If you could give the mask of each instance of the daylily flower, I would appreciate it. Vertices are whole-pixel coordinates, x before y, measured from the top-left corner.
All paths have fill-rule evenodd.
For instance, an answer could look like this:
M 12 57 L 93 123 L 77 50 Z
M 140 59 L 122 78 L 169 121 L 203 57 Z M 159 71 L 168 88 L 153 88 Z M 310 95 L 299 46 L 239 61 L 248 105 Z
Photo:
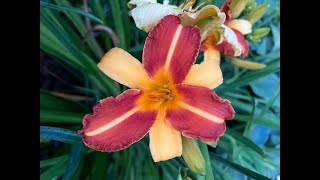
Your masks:
M 249 20 L 243 19 L 233 19 L 232 14 L 236 17 L 238 17 L 243 9 L 245 4 L 245 0 L 233 1 L 231 3 L 234 2 L 239 6 L 231 6 L 230 1 L 231 0 L 225 0 L 225 1 L 220 10 L 226 14 L 226 18 L 223 27 L 228 27 L 224 30 L 234 32 L 228 34 L 235 34 L 237 43 L 241 49 L 237 53 L 237 48 L 234 47 L 234 43 L 232 43 L 226 39 L 221 42 L 222 43 L 218 43 L 214 36 L 209 36 L 205 41 L 201 49 L 204 51 L 204 60 L 210 59 L 217 60 L 218 65 L 220 62 L 220 52 L 229 57 L 230 61 L 235 65 L 245 68 L 250 69 L 260 69 L 266 66 L 263 64 L 247 61 L 239 59 L 233 57 L 238 56 L 242 56 L 243 58 L 247 56 L 249 51 L 249 46 L 247 42 L 243 36 L 252 33 L 252 25 Z
M 119 48 L 114 48 L 105 54 L 97 66 L 111 78 L 131 88 L 115 98 L 111 97 L 102 100 L 94 109 L 92 115 L 86 115 L 83 120 L 83 129 L 78 132 L 83 132 L 83 142 L 88 146 L 99 151 L 116 151 L 124 149 L 143 138 L 149 132 L 151 154 L 155 162 L 166 160 L 182 155 L 182 143 L 181 136 L 198 139 L 202 141 L 211 143 L 216 142 L 226 129 L 225 120 L 233 119 L 235 112 L 229 101 L 221 98 L 211 90 L 219 85 L 222 79 L 221 72 L 217 72 L 217 68 L 211 68 L 217 66 L 214 61 L 206 61 L 200 64 L 194 64 L 200 47 L 200 30 L 194 26 L 182 26 L 180 16 L 168 15 L 161 20 L 150 32 L 146 40 L 143 52 L 142 63 L 125 51 Z
M 228 56 L 237 56 L 241 55 L 244 57 L 248 55 L 249 48 L 248 44 L 244 38 L 244 35 L 248 34 L 252 32 L 252 26 L 250 22 L 244 19 L 231 19 L 231 12 L 229 7 L 230 5 L 230 0 L 226 0 L 222 6 L 220 10 L 226 14 L 226 19 L 224 23 L 224 25 L 228 27 L 229 28 L 225 30 L 231 31 L 230 30 L 236 35 L 236 40 L 240 46 L 241 50 L 240 53 L 235 52 L 235 49 L 233 48 L 233 44 L 225 40 L 224 40 L 220 43 L 219 44 L 215 43 L 214 38 L 213 36 L 209 36 L 207 40 L 203 43 L 204 47 L 203 46 L 205 59 L 218 59 L 220 63 L 220 53 L 218 52 L 221 52 Z

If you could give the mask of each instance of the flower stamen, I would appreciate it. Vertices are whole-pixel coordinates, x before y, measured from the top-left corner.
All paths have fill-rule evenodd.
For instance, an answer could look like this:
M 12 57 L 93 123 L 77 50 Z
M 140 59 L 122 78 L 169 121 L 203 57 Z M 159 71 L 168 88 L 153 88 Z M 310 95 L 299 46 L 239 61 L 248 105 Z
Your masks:
M 169 89 L 169 80 L 168 82 L 161 86 L 158 86 L 153 89 L 149 91 L 148 92 L 148 96 L 151 100 L 158 101 L 169 100 L 173 100 L 175 97 L 176 96 L 172 94 L 172 89 Z

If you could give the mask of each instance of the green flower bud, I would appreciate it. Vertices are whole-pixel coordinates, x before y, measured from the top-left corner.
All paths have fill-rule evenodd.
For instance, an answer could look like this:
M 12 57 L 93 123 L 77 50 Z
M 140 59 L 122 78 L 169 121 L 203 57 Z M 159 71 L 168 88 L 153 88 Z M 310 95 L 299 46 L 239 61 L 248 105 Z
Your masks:
M 206 166 L 204 158 L 200 150 L 196 141 L 191 138 L 189 138 L 182 136 L 182 140 L 183 150 L 182 155 L 186 163 L 192 172 L 202 175 L 205 175 L 206 173 Z
M 246 18 L 252 25 L 260 19 L 267 11 L 269 7 L 270 6 L 266 4 L 263 4 L 256 6 L 247 16 Z
M 249 35 L 248 38 L 251 42 L 255 43 L 259 43 L 261 40 L 261 38 L 257 36 Z
M 231 63 L 237 66 L 248 69 L 253 70 L 261 69 L 266 67 L 266 65 L 264 64 L 253 62 L 245 60 L 242 60 L 237 58 L 229 57 Z
M 246 0 L 232 0 L 230 4 L 231 17 L 233 18 L 237 18 L 241 13 L 244 9 L 246 5 Z
M 249 14 L 254 7 L 256 7 L 256 2 L 253 0 L 246 0 L 246 4 L 244 9 L 243 12 L 244 16 L 245 15 Z
M 254 31 L 252 34 L 253 36 L 257 36 L 257 37 L 261 38 L 265 36 L 270 32 L 270 28 L 268 27 L 262 27 L 264 28 L 260 28 L 255 30 Z
M 270 28 L 266 27 L 261 28 L 257 29 L 254 32 L 247 36 L 247 37 L 251 42 L 256 43 L 260 42 L 261 38 L 262 38 L 267 35 L 270 31 Z

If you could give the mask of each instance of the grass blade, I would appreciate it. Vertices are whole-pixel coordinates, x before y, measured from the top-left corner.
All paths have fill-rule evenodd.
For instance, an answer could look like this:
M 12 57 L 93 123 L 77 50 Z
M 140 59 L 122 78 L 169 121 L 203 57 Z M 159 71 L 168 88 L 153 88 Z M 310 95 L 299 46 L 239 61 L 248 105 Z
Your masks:
M 46 126 L 40 126 L 40 137 L 54 140 L 59 141 L 66 143 L 77 144 L 82 144 L 82 140 L 81 135 L 74 131 L 69 130 L 61 128 L 57 128 Z
M 62 176 L 65 171 L 67 165 L 66 162 L 67 164 L 67 159 L 66 159 L 62 161 L 60 161 L 53 166 L 51 167 L 40 175 L 40 179 L 43 180 L 50 180 L 57 179 L 61 176 Z
M 258 153 L 261 157 L 265 159 L 266 157 L 266 156 L 261 148 L 253 142 L 248 138 L 242 135 L 242 134 L 232 130 L 229 127 L 226 131 L 226 135 L 227 134 L 231 136 L 235 139 L 242 143 L 253 150 L 254 151 Z
M 245 122 L 249 121 L 251 117 L 249 116 L 251 115 L 246 115 L 240 114 L 236 113 L 238 114 L 235 114 L 234 120 L 238 120 L 244 122 Z
M 179 167 L 179 171 L 178 175 L 177 180 L 181 180 L 188 179 L 187 173 L 188 169 L 188 168 L 183 167 Z
M 92 74 L 97 80 L 97 82 L 96 82 L 106 95 L 118 95 L 119 93 L 119 89 L 115 86 L 114 81 L 109 78 L 100 71 L 97 67 L 95 62 L 87 55 L 82 51 L 77 48 L 65 33 L 50 17 L 44 9 L 40 9 L 40 20 L 48 29 L 65 47 L 65 48 L 75 56 L 75 58 L 79 60 L 87 70 L 82 72 L 87 72 Z
M 207 144 L 206 144 L 202 142 L 200 142 L 199 145 L 199 147 L 202 153 L 206 163 L 206 171 L 205 180 L 212 180 L 214 179 L 212 171 L 211 162 L 208 150 Z
M 225 173 L 225 171 L 219 166 L 215 163 L 212 163 L 212 165 L 214 169 L 219 175 L 223 180 L 232 180 L 232 179 L 229 174 Z M 216 177 L 216 174 L 215 175 Z
M 94 168 L 93 170 L 92 177 L 90 176 L 92 179 L 99 180 L 105 180 L 107 176 L 107 170 L 108 164 L 107 153 L 103 152 L 96 152 L 95 155 L 96 155 L 95 160 Z
M 80 125 L 85 114 L 85 113 L 70 112 L 53 110 L 40 110 L 40 122 L 43 123 L 57 123 L 66 124 L 70 123 L 74 124 L 78 124 Z
M 56 57 L 65 63 L 72 67 L 73 67 L 78 70 L 83 72 L 88 71 L 71 52 L 58 40 L 56 36 L 54 36 L 44 24 L 40 21 L 40 48 L 46 52 L 47 53 Z M 62 52 L 61 49 L 65 49 Z
M 271 128 L 276 128 L 274 129 L 280 128 L 280 127 L 279 123 L 274 123 L 272 119 L 268 120 L 269 119 L 259 120 L 257 117 L 254 122 L 255 124 L 267 126 Z M 246 122 L 250 120 L 250 115 L 248 115 L 236 114 L 234 118 L 234 120 L 240 121 L 242 122 Z
M 124 30 L 125 42 L 128 42 L 126 43 L 130 44 L 130 40 L 129 36 L 130 30 L 129 25 L 130 23 L 128 13 L 129 12 L 128 9 L 127 2 L 129 1 L 125 0 L 120 0 L 120 6 L 122 10 L 122 21 L 124 26 Z
M 91 14 L 76 8 L 64 6 L 59 6 L 46 2 L 40 1 L 40 7 L 41 7 L 47 8 L 55 10 L 60 10 L 70 12 L 76 13 L 80 15 L 82 15 L 98 23 L 104 24 L 103 23 L 103 21 Z
M 264 115 L 267 111 L 273 104 L 279 95 L 280 93 L 280 84 L 279 84 L 277 89 L 274 95 L 267 104 L 262 110 L 257 118 L 258 120 L 262 119 Z
M 69 160 L 67 168 L 63 178 L 65 180 L 70 180 L 73 176 L 80 164 L 81 159 L 85 149 L 85 146 L 82 144 L 74 144 L 72 147 L 71 152 L 69 156 Z
M 127 50 L 127 48 L 125 34 L 123 23 L 123 21 L 120 12 L 121 12 L 120 3 L 119 4 L 118 0 L 110 0 L 110 3 L 114 20 L 115 24 L 115 27 L 116 33 L 119 39 L 119 43 L 120 48 Z
M 250 114 L 250 118 L 246 125 L 243 135 L 248 137 L 248 134 L 252 124 L 254 117 L 256 106 L 256 102 L 254 98 L 252 96 L 252 100 L 253 104 L 252 110 Z
M 87 33 L 90 27 L 87 27 L 85 23 L 83 18 L 77 14 L 68 13 L 67 11 L 64 12 L 67 17 L 72 23 L 80 33 L 83 38 L 87 35 Z M 104 54 L 99 44 L 93 36 L 89 36 L 86 41 L 86 42 L 91 50 L 95 55 L 99 60 Z M 69 1 L 65 0 L 55 0 L 56 3 L 60 6 L 71 6 L 71 4 Z M 69 36 L 71 36 L 70 33 Z
M 232 162 L 225 159 L 213 153 L 211 153 L 216 160 L 221 162 L 232 168 L 245 175 L 254 179 L 263 180 L 271 180 L 271 178 L 269 178 L 258 173 L 244 167 Z
M 90 7 L 91 7 L 92 11 L 92 13 L 96 15 L 96 16 L 102 20 L 106 26 L 107 24 L 106 16 L 103 10 L 103 4 L 102 0 L 96 0 L 94 1 L 90 1 L 88 2 Z M 102 31 L 101 34 L 101 36 L 103 40 L 105 46 L 104 50 L 108 50 L 109 49 L 113 46 L 112 43 L 110 35 L 106 32 Z
M 49 167 L 47 166 L 52 166 L 62 161 L 66 161 L 68 158 L 68 156 L 66 155 L 62 155 L 64 156 L 61 156 L 53 158 L 40 161 L 40 168 Z
M 272 73 L 280 71 L 280 61 L 278 60 L 272 62 L 267 64 L 267 65 L 268 66 L 263 69 L 249 72 L 244 75 L 240 77 L 236 80 L 229 84 L 220 85 L 222 86 L 217 90 L 220 92 L 226 92 L 234 88 L 239 87 L 246 85 L 250 82 L 267 75 Z
M 70 112 L 84 112 L 85 109 L 79 104 L 75 102 L 64 99 L 65 98 L 58 97 L 54 95 L 49 92 L 44 90 L 40 90 L 40 109 L 45 110 L 57 110 Z

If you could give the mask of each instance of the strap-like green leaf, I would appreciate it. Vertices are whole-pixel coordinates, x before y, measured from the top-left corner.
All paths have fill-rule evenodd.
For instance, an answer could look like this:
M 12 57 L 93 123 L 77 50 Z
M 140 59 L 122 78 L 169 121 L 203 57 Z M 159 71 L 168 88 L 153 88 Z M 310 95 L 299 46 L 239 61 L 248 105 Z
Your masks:
M 45 171 L 40 175 L 40 179 L 43 180 L 47 180 L 58 179 L 58 177 L 62 176 L 65 171 L 65 169 L 67 165 L 67 159 L 65 159 L 63 160 L 58 162 L 54 165 Z
M 69 157 L 69 160 L 67 168 L 63 178 L 65 180 L 70 180 L 73 176 L 77 169 L 80 164 L 81 158 L 84 153 L 85 147 L 83 144 L 74 144 L 72 147 Z
M 103 152 L 96 152 L 95 155 L 95 161 L 93 171 L 91 178 L 93 179 L 100 180 L 104 180 L 106 179 L 106 175 L 108 166 L 108 161 L 109 161 L 107 157 L 107 153 Z
M 256 108 L 256 102 L 253 96 L 252 99 L 252 103 L 253 101 L 252 110 L 250 114 L 250 118 L 246 125 L 245 130 L 243 134 L 245 135 L 243 136 L 247 136 L 249 135 L 249 131 L 251 127 L 252 123 L 254 119 L 254 116 Z
M 85 114 L 84 113 L 70 112 L 61 111 L 47 110 L 40 110 L 40 122 L 43 123 L 53 123 L 70 124 L 68 123 L 77 124 L 81 124 L 83 118 Z
M 102 20 L 100 20 L 100 19 L 96 17 L 91 14 L 76 8 L 64 6 L 59 6 L 49 3 L 41 1 L 40 2 L 40 6 L 42 7 L 49 8 L 55 10 L 59 10 L 71 12 L 79 14 L 89 18 L 90 19 L 96 22 L 103 24 Z
M 280 71 L 280 60 L 276 60 L 267 64 L 267 68 L 266 66 L 264 69 L 248 72 L 244 75 L 240 77 L 235 81 L 229 84 L 223 84 L 221 89 L 219 89 L 219 92 L 225 92 L 229 90 L 234 88 L 239 87 L 246 85 L 250 82 L 257 79 L 272 73 Z
M 213 155 L 214 159 L 223 163 L 236 170 L 241 173 L 250 177 L 254 179 L 261 180 L 271 180 L 271 178 L 269 178 L 258 173 L 244 167 L 232 162 L 225 159 L 213 153 L 210 154 Z
M 46 126 L 40 126 L 40 137 L 50 139 L 67 143 L 76 144 L 82 144 L 82 140 L 81 135 L 74 131 L 69 130 L 61 128 L 58 128 Z
M 56 96 L 52 94 L 48 91 L 42 90 L 40 90 L 40 109 L 45 110 L 55 110 L 71 112 L 85 112 L 85 108 L 83 107 L 79 104 L 75 102 Z
M 60 161 L 64 161 L 65 162 L 68 158 L 68 156 L 66 155 L 61 156 L 57 157 L 44 160 L 40 161 L 40 168 L 49 167 L 47 166 L 52 166 L 60 162 Z
M 115 27 L 116 33 L 119 39 L 120 47 L 121 48 L 126 50 L 127 48 L 126 42 L 125 31 L 123 23 L 123 20 L 121 15 L 121 11 L 120 4 L 118 0 L 110 0 L 110 5 L 111 7 L 114 20 Z M 126 13 L 128 12 L 124 12 L 122 13 Z
M 248 148 L 250 148 L 259 154 L 262 158 L 266 158 L 266 157 L 262 149 L 248 138 L 242 135 L 242 134 L 230 129 L 229 127 L 226 131 L 226 134 L 228 134 L 232 136 L 233 138 L 246 145 L 247 145 Z
M 206 166 L 206 175 L 204 176 L 205 180 L 212 180 L 214 179 L 212 171 L 211 162 L 208 149 L 207 144 L 206 144 L 202 142 L 200 142 L 199 145 L 199 147 L 205 160 Z
M 64 50 L 67 51 L 71 52 L 77 60 L 78 59 L 87 70 L 83 72 L 87 72 L 94 76 L 95 83 L 103 90 L 106 95 L 112 94 L 113 95 L 118 95 L 119 93 L 119 89 L 115 86 L 114 82 L 100 71 L 97 67 L 95 62 L 85 53 L 75 46 L 71 39 L 67 36 L 62 28 L 58 26 L 45 10 L 40 8 L 40 22 L 44 24 L 43 25 L 47 27 L 50 32 L 63 44 L 65 48 Z

